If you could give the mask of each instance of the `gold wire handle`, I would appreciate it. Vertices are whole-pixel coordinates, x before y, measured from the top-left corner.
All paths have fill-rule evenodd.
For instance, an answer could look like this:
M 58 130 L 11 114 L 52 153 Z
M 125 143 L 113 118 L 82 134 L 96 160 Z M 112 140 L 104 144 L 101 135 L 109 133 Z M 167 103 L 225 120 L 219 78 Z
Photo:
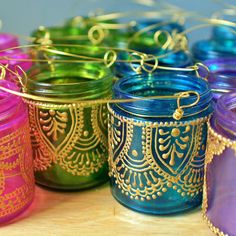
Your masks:
M 178 109 L 176 110 L 191 107 L 197 104 L 200 98 L 200 96 L 197 92 L 193 91 L 188 91 L 177 94 L 172 95 L 160 96 L 150 96 L 141 98 L 119 99 L 106 99 L 88 100 L 66 99 L 53 98 L 47 97 L 43 97 L 35 95 L 29 94 L 26 92 L 20 92 L 9 89 L 2 86 L 0 86 L 0 89 L 4 91 L 12 94 L 18 96 L 28 99 L 38 101 L 45 102 L 49 102 L 57 104 L 60 103 L 64 103 L 69 104 L 73 103 L 92 104 L 113 103 L 124 103 L 136 101 L 140 101 L 152 99 L 171 98 L 177 98 L 177 103 Z M 194 103 L 187 105 L 180 106 L 180 99 L 183 97 L 189 97 L 190 95 L 191 94 L 195 94 L 199 97 L 198 98 Z M 26 85 L 22 79 L 18 72 L 19 71 L 15 72 L 11 70 L 6 66 L 0 64 L 1 72 L 2 75 L 6 75 L 7 70 L 16 75 L 18 79 L 20 79 L 21 84 L 25 87 Z M 19 69 L 23 71 L 21 67 L 18 67 Z M 27 76 L 24 71 L 24 76 Z
M 65 56 L 73 58 L 71 60 L 65 59 L 60 59 L 47 57 L 47 54 L 44 54 L 45 58 L 44 59 L 38 58 L 37 59 L 33 58 L 28 59 L 16 58 L 12 58 L 8 56 L 0 57 L 8 60 L 22 61 L 27 62 L 27 61 L 34 62 L 45 62 L 49 63 L 51 70 L 55 69 L 53 63 L 103 63 L 108 67 L 112 66 L 116 62 L 128 63 L 133 71 L 137 73 L 141 73 L 142 69 L 149 73 L 153 72 L 157 69 L 176 71 L 189 72 L 198 70 L 198 66 L 190 66 L 185 68 L 181 68 L 161 66 L 158 65 L 158 59 L 166 56 L 175 52 L 176 51 L 166 53 L 166 54 L 158 56 L 150 55 L 143 53 L 130 49 L 125 49 L 99 46 L 100 49 L 105 50 L 104 56 L 99 58 L 100 57 L 85 56 L 83 55 L 70 53 L 63 51 L 58 50 L 56 47 L 68 47 L 89 48 L 89 45 L 69 44 L 54 44 L 49 46 L 47 45 L 41 46 L 43 45 L 29 45 L 14 47 L 2 50 L 0 52 L 3 52 L 7 50 L 30 48 L 32 53 L 33 49 L 37 50 L 36 51 L 53 53 L 57 55 Z M 118 59 L 117 52 L 123 52 L 121 51 L 128 53 L 129 58 L 124 60 L 122 59 Z M 139 67 L 134 67 L 133 63 L 139 63 Z M 150 63 L 154 61 L 154 64 Z
M 176 120 L 180 120 L 183 116 L 184 114 L 184 110 L 182 109 L 187 108 L 189 108 L 194 106 L 197 105 L 200 99 L 200 96 L 198 92 L 194 91 L 186 91 L 188 92 L 183 92 L 179 93 L 179 95 L 177 99 L 177 108 L 173 114 L 173 118 Z M 192 94 L 193 94 L 197 96 L 196 101 L 195 100 L 192 104 L 184 105 L 180 105 L 180 102 L 181 98 L 186 98 L 190 96 Z
M 43 37 L 36 37 L 34 40 L 34 42 L 42 45 L 51 45 L 52 43 L 50 32 L 45 28 L 47 27 L 42 26 L 41 25 L 38 29 L 40 33 L 43 33 Z

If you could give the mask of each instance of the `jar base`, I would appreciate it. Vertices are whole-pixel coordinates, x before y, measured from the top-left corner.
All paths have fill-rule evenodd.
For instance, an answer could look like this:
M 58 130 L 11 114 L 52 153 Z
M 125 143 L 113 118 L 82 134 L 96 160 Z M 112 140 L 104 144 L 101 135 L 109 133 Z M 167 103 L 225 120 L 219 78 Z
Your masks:
M 201 205 L 202 201 L 198 201 L 195 203 L 190 205 L 186 203 L 184 205 L 183 203 L 178 205 L 168 207 L 166 206 L 161 207 L 157 207 L 157 204 L 155 204 L 155 208 L 146 207 L 145 208 L 143 203 L 140 204 L 134 200 L 128 199 L 127 202 L 131 203 L 128 205 L 121 200 L 116 196 L 118 195 L 113 192 L 113 189 L 111 189 L 112 196 L 122 205 L 127 208 L 136 212 L 151 215 L 157 215 L 161 216 L 176 215 L 182 214 L 196 210 L 200 205 Z
M 42 181 L 36 180 L 36 184 L 40 186 L 41 187 L 45 188 L 49 190 L 62 191 L 79 191 L 88 189 L 99 186 L 108 182 L 109 178 L 107 178 L 95 182 L 95 181 L 88 183 L 81 184 L 68 186 L 64 186 L 56 184 L 48 183 L 46 183 Z
M 22 214 L 30 207 L 32 203 L 34 198 L 33 198 L 27 203 L 29 204 L 27 204 L 17 212 L 12 214 L 8 216 L 3 218 L 2 220 L 0 217 L 0 226 L 7 224 L 14 220 Z

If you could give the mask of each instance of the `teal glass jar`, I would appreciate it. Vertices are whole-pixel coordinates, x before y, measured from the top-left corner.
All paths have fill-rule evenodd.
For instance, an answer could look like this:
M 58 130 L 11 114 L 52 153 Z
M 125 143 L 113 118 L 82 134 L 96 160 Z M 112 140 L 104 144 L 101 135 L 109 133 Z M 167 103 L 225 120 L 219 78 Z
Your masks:
M 200 205 L 202 201 L 202 191 L 204 171 L 204 164 L 207 135 L 207 122 L 212 111 L 212 98 L 209 86 L 205 80 L 191 75 L 168 73 L 160 73 L 140 75 L 123 78 L 116 82 L 113 89 L 113 94 L 114 98 L 123 99 L 138 99 L 142 98 L 146 100 L 109 105 L 109 163 L 111 182 L 111 191 L 116 200 L 125 206 L 139 212 L 151 214 L 167 214 L 180 213 L 194 208 Z M 160 96 L 155 99 L 148 99 L 148 96 Z
M 110 70 L 103 66 L 95 63 L 79 64 L 67 63 L 69 64 L 54 64 L 49 67 L 41 66 L 33 68 L 28 74 L 29 79 L 26 87 L 27 93 L 41 97 L 40 102 L 32 101 L 28 101 L 29 105 L 29 113 L 35 170 L 36 182 L 41 185 L 51 188 L 66 190 L 77 190 L 91 187 L 103 183 L 108 180 L 107 149 L 107 109 L 106 105 L 96 104 L 80 103 L 81 100 L 86 101 L 105 98 L 109 97 L 111 92 L 112 76 Z M 44 97 L 58 99 L 58 102 L 49 102 L 45 101 Z M 70 100 L 78 100 L 78 103 L 70 102 Z M 68 102 L 64 104 L 61 100 L 67 100 Z

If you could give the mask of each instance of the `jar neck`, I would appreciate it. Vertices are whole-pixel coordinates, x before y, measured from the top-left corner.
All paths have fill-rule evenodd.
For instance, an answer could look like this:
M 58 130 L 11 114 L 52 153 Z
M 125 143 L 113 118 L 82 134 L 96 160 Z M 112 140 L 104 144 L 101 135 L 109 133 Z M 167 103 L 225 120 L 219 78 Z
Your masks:
M 214 129 L 219 133 L 226 137 L 231 139 L 236 140 L 236 93 L 227 93 L 219 98 L 215 107 L 215 111 L 211 121 L 211 123 Z
M 145 100 L 116 104 L 121 110 L 125 110 L 126 112 L 135 116 L 143 117 L 164 118 L 168 117 L 172 119 L 173 115 L 178 107 L 177 102 L 179 94 L 183 92 L 194 91 L 199 94 L 199 101 L 195 104 L 197 98 L 196 94 L 189 93 L 189 96 L 180 98 L 180 106 L 183 107 L 184 113 L 182 120 L 189 120 L 193 118 L 207 116 L 212 112 L 212 103 L 211 105 L 212 97 L 209 88 L 205 80 L 196 77 L 194 76 L 167 72 L 165 73 L 159 73 L 150 75 L 146 74 L 123 78 L 116 82 L 113 89 L 113 97 L 121 99 L 128 98 L 136 99 L 145 98 Z M 148 96 L 159 96 L 155 99 L 147 99 Z
M 109 69 L 98 64 L 93 64 L 89 63 L 87 64 L 76 64 L 56 65 L 58 64 L 53 65 L 53 69 L 47 66 L 41 66 L 33 68 L 28 74 L 29 79 L 27 85 L 27 89 L 28 93 L 41 96 L 48 97 L 60 98 L 77 99 L 85 100 L 108 96 L 109 91 L 110 92 L 112 84 L 112 75 Z

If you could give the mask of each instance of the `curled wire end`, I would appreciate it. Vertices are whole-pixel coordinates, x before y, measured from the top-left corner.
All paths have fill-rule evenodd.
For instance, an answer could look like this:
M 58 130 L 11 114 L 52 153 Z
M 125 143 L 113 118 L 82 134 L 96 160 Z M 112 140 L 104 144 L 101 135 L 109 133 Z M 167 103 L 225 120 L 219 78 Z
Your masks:
M 51 45 L 53 43 L 51 39 L 50 40 L 51 35 L 50 37 L 50 32 L 45 28 L 47 27 L 41 26 L 40 26 L 38 30 L 38 34 L 34 42 L 37 44 L 46 45 Z
M 151 54 L 144 54 L 141 60 L 141 68 L 145 71 L 149 73 L 151 73 L 155 71 L 158 67 L 158 60 L 156 56 Z M 154 61 L 154 64 L 148 63 L 150 61 Z
M 196 68 L 196 73 L 197 77 L 202 78 L 207 81 L 208 81 L 209 75 L 210 75 L 210 71 L 208 67 L 202 63 L 198 62 L 200 63 L 197 63 L 195 64 Z M 206 76 L 204 77 L 202 77 L 199 73 L 199 71 L 202 67 L 206 72 Z
M 23 70 L 21 66 L 17 65 L 15 67 L 15 74 L 21 86 L 23 92 L 26 92 L 27 88 L 26 90 L 27 86 L 28 78 L 25 71 Z M 19 69 L 21 73 L 22 71 L 23 78 L 19 73 L 18 71 Z
M 183 109 L 179 108 L 177 108 L 174 113 L 173 116 L 173 117 L 175 120 L 179 120 L 183 117 L 184 113 Z
M 186 108 L 190 108 L 196 105 L 197 105 L 200 100 L 200 96 L 198 92 L 194 91 L 185 91 L 187 92 L 182 92 L 178 94 L 177 103 L 177 108 L 173 114 L 173 118 L 176 120 L 180 120 L 183 116 L 184 114 L 184 110 L 182 109 Z M 190 97 L 191 94 L 196 95 L 196 100 L 190 104 L 185 105 L 181 105 L 180 102 L 181 98 L 185 98 Z
M 113 50 L 109 50 L 105 53 L 104 58 L 104 63 L 108 68 L 110 67 L 116 62 L 117 58 L 117 53 Z
M 104 39 L 107 33 L 106 32 L 104 28 L 100 25 L 95 25 L 91 27 L 88 32 L 88 38 L 91 42 L 92 44 L 97 45 L 101 43 Z

